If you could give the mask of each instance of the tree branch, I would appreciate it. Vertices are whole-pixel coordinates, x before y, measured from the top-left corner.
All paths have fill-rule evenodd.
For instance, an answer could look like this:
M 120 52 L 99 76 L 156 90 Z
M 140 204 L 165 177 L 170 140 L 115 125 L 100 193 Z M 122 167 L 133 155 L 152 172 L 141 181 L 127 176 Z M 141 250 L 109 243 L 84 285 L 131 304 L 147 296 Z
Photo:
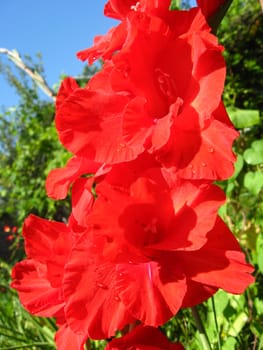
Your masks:
M 13 50 L 11 51 L 5 48 L 0 48 L 0 54 L 5 54 L 18 68 L 22 70 L 34 81 L 35 81 L 42 91 L 49 97 L 54 101 L 56 96 L 55 92 L 48 85 L 46 81 L 38 72 L 33 70 L 23 62 L 21 57 L 17 51 Z

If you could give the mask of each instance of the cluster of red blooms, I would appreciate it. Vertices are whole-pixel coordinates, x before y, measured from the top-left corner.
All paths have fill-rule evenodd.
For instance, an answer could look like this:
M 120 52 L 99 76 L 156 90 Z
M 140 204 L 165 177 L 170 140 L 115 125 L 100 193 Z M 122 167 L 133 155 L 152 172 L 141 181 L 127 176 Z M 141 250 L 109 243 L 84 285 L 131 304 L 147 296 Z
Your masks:
M 131 332 L 108 343 L 107 349 L 183 349 L 180 344 L 170 343 L 157 327 L 163 324 L 176 314 L 180 308 L 190 307 L 209 299 L 220 287 L 231 293 L 241 293 L 253 280 L 251 266 L 247 264 L 237 241 L 216 212 L 225 200 L 225 194 L 212 182 L 230 177 L 233 173 L 235 157 L 231 150 L 233 141 L 238 135 L 231 123 L 221 100 L 226 70 L 221 49 L 206 20 L 223 1 L 198 0 L 199 6 L 188 11 L 169 11 L 170 0 L 109 0 L 105 6 L 105 15 L 121 21 L 104 36 L 96 36 L 93 47 L 78 53 L 78 57 L 91 63 L 101 57 L 105 62 L 102 70 L 95 75 L 83 89 L 71 78 L 64 79 L 58 94 L 56 105 L 56 126 L 61 143 L 74 155 L 64 168 L 52 170 L 47 180 L 47 193 L 52 198 L 63 199 L 72 185 L 72 211 L 67 224 L 50 221 L 31 215 L 25 221 L 23 229 L 27 259 L 14 266 L 12 287 L 18 291 L 22 304 L 32 314 L 56 318 L 59 329 L 56 335 L 57 349 L 81 349 L 88 338 L 97 339 L 109 338 L 130 323 L 136 328 Z
M 14 240 L 15 236 L 14 234 L 16 234 L 18 229 L 17 226 L 9 227 L 11 226 L 6 225 L 3 227 L 3 231 L 6 233 L 10 233 L 10 234 L 6 236 L 6 240 L 10 241 Z

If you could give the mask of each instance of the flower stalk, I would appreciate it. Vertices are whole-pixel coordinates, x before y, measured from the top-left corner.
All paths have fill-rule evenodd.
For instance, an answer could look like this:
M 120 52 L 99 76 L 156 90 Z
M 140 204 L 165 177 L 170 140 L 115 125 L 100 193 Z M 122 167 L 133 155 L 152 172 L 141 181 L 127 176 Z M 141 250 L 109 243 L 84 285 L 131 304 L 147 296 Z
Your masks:
M 221 5 L 217 11 L 208 19 L 208 22 L 212 29 L 212 33 L 215 34 L 216 34 L 219 26 L 229 8 L 232 3 L 233 0 L 226 0 L 223 5 Z M 262 2 L 263 0 L 259 0 Z
M 203 324 L 196 306 L 191 308 L 193 317 L 194 317 L 195 321 L 199 334 L 200 340 L 202 344 L 203 350 L 212 350 L 212 348 L 209 340 L 207 335 Z

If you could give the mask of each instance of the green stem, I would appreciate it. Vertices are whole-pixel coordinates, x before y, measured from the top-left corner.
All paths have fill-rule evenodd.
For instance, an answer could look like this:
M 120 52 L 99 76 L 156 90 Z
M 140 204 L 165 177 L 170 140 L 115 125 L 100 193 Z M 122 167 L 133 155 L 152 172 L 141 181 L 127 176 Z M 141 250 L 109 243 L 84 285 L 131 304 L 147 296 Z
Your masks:
M 86 343 L 85 348 L 87 350 L 91 350 L 92 349 L 90 339 L 88 339 Z
M 19 345 L 8 347 L 1 348 L 1 350 L 8 350 L 23 349 L 27 349 L 32 348 L 37 346 L 38 347 L 47 347 L 47 346 L 54 349 L 54 345 L 53 347 L 50 343 L 45 343 L 35 342 L 37 343 L 23 345 Z
M 225 0 L 225 2 L 219 8 L 208 20 L 210 26 L 211 26 L 213 34 L 216 34 L 218 28 L 225 15 L 231 4 L 233 0 Z
M 217 336 L 218 346 L 218 350 L 221 350 L 221 343 L 219 329 L 217 319 L 215 304 L 214 298 L 213 295 L 211 299 L 212 301 L 212 308 L 214 316 L 215 325 Z
M 208 338 L 200 316 L 196 307 L 192 307 L 191 310 L 196 323 L 197 328 L 199 332 L 200 340 L 202 344 L 203 348 L 203 350 L 212 350 L 210 343 Z

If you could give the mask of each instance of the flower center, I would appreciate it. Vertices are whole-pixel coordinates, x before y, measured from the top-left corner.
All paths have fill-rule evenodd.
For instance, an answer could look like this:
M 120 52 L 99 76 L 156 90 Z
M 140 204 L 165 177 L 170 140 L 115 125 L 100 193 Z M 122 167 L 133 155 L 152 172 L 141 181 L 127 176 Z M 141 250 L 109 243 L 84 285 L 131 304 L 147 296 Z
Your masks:
M 139 1 L 135 3 L 137 4 L 131 6 L 130 9 L 136 12 L 137 11 L 139 10 L 140 6 L 140 2 Z
M 158 242 L 159 238 L 160 238 L 158 224 L 158 220 L 157 218 L 153 218 L 147 225 L 143 227 L 143 231 L 145 232 L 144 246 L 150 245 Z
M 169 101 L 169 102 L 174 101 L 175 101 L 177 97 L 177 93 L 176 84 L 172 76 L 167 73 L 163 72 L 160 68 L 156 68 L 154 72 L 156 79 L 158 87 L 161 93 L 167 97 L 168 97 Z

